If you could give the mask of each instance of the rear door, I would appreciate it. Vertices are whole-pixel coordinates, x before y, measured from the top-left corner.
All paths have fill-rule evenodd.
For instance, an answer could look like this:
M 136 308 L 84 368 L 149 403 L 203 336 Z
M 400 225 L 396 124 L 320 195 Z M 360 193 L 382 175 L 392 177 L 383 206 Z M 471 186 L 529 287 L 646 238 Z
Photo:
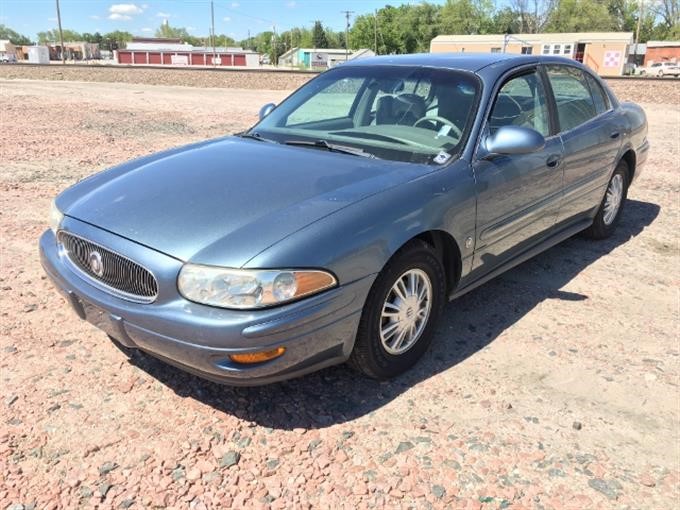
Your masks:
M 534 129 L 546 138 L 544 149 L 528 154 L 487 156 L 481 148 L 473 164 L 475 174 L 478 198 L 477 213 L 477 237 L 473 269 L 486 273 L 531 246 L 537 243 L 547 235 L 555 223 L 562 192 L 562 143 L 551 124 L 546 83 L 543 76 L 535 67 L 510 77 L 503 83 L 494 101 L 482 139 L 506 125 L 522 126 Z
M 556 114 L 560 135 L 564 148 L 564 197 L 560 208 L 558 222 L 565 225 L 576 222 L 591 215 L 601 202 L 610 175 L 613 170 L 621 145 L 626 124 L 622 115 L 612 107 L 611 101 L 597 80 L 587 72 L 570 65 L 547 65 L 546 69 L 548 78 L 555 101 Z

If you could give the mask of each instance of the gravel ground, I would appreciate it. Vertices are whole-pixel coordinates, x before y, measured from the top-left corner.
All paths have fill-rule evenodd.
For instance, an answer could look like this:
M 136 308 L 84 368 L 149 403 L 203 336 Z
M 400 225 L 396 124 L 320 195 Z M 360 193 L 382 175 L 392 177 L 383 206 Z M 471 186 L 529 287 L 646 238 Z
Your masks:
M 0 80 L 2 103 L 0 141 L 0 290 L 0 508 L 229 508 L 292 508 L 381 507 L 510 509 L 675 508 L 680 494 L 680 426 L 678 316 L 680 269 L 678 249 L 680 124 L 677 84 L 652 82 L 622 98 L 645 96 L 653 151 L 648 165 L 632 190 L 617 235 L 601 243 L 574 237 L 447 306 L 432 350 L 413 371 L 387 384 L 363 379 L 342 365 L 286 383 L 251 389 L 223 387 L 180 372 L 142 354 L 121 352 L 99 331 L 77 319 L 45 279 L 37 257 L 37 238 L 45 228 L 50 199 L 68 184 L 116 162 L 167 147 L 242 129 L 253 122 L 260 104 L 284 98 L 286 90 L 211 90 L 182 87 L 9 80 Z

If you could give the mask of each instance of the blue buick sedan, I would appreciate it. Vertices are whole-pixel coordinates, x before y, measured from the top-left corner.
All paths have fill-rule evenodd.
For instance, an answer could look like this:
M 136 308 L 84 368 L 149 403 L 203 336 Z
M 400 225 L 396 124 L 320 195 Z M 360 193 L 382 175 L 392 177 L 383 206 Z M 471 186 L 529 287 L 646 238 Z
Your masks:
M 40 257 L 46 272 L 80 318 L 91 322 L 123 346 L 138 349 L 203 377 L 235 385 L 256 385 L 294 377 L 344 361 L 370 377 L 387 380 L 411 368 L 429 347 L 446 303 L 577 232 L 598 240 L 612 234 L 624 210 L 628 187 L 639 174 L 649 152 L 646 117 L 640 106 L 619 102 L 606 85 L 586 67 L 564 58 L 498 54 L 439 54 L 378 57 L 348 62 L 309 81 L 279 105 L 264 105 L 257 125 L 243 133 L 150 155 L 98 173 L 61 193 L 52 205 L 51 226 L 40 238 Z

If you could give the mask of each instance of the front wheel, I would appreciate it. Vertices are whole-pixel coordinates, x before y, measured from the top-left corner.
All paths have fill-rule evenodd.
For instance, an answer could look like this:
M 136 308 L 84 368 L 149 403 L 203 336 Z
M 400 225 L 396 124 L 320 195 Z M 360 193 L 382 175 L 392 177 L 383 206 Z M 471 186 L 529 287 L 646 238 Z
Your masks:
M 603 239 L 612 235 L 620 219 L 627 196 L 629 175 L 627 163 L 622 159 L 616 167 L 608 184 L 603 200 L 591 226 L 584 231 L 584 235 L 593 239 Z
M 432 341 L 437 320 L 443 308 L 445 299 L 445 273 L 435 249 L 423 241 L 413 241 L 394 255 L 376 279 L 370 291 L 362 313 L 354 348 L 349 360 L 350 365 L 372 378 L 384 380 L 397 376 L 412 367 L 426 351 Z

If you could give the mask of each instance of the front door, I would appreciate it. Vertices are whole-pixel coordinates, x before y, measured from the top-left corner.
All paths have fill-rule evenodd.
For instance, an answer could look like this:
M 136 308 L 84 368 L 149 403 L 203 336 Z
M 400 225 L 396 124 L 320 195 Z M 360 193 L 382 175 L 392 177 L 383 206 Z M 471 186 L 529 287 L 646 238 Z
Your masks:
M 477 236 L 473 268 L 478 274 L 486 273 L 542 239 L 552 228 L 556 221 L 563 185 L 562 162 L 562 141 L 551 126 L 546 88 L 541 74 L 535 69 L 509 78 L 499 91 L 487 122 L 487 133 L 492 134 L 502 126 L 511 125 L 532 128 L 545 136 L 546 143 L 543 149 L 529 154 L 484 156 L 480 153 L 474 167 L 477 190 Z

